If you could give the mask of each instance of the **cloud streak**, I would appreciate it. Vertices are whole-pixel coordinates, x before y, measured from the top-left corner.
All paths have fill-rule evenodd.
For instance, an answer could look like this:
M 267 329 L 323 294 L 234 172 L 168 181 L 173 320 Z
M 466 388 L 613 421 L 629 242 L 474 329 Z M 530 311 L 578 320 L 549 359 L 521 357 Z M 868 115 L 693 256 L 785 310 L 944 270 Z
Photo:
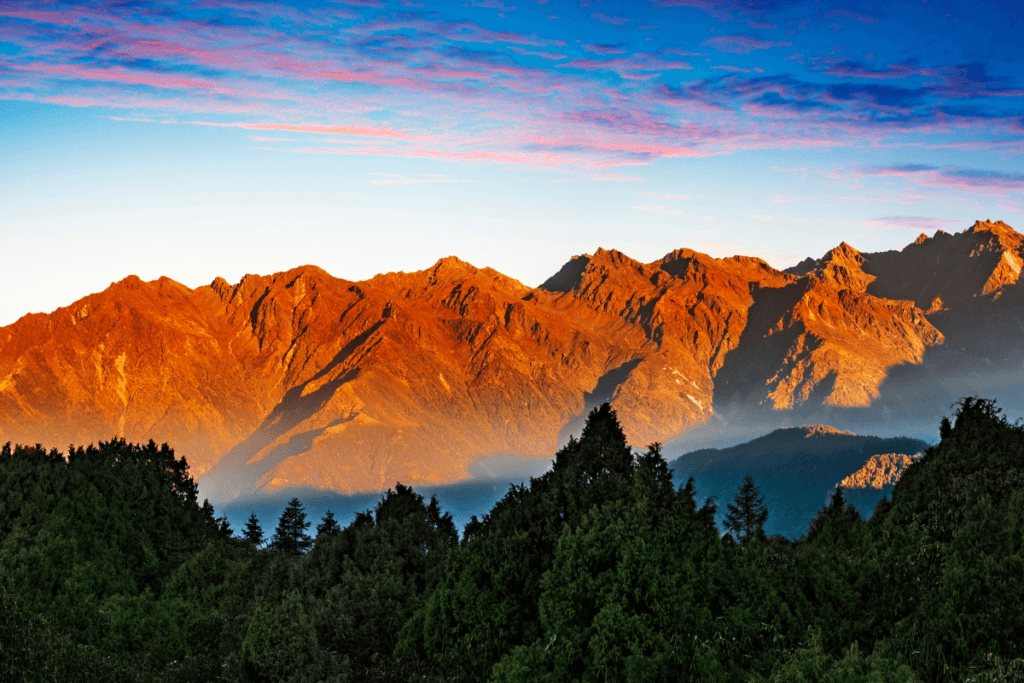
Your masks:
M 847 146 L 877 148 L 892 145 L 973 145 L 982 151 L 1024 142 L 1020 103 L 1024 92 L 1014 75 L 968 54 L 945 62 L 919 63 L 900 54 L 875 59 L 836 50 L 816 26 L 847 19 L 878 42 L 902 35 L 897 17 L 862 14 L 824 3 L 668 0 L 601 11 L 566 2 L 509 6 L 490 0 L 445 9 L 367 0 L 340 5 L 260 2 L 188 3 L 166 0 L 144 4 L 98 0 L 92 4 L 27 2 L 0 8 L 0 97 L 110 110 L 125 118 L 152 118 L 254 131 L 288 132 L 306 137 L 281 151 L 410 156 L 489 163 L 596 168 L 654 163 L 657 159 L 727 154 L 744 150 Z M 952 187 L 1007 191 L 1020 185 L 1012 169 L 977 172 L 936 168 L 920 172 L 922 180 Z M 793 50 L 806 59 L 786 61 Z
M 1024 192 L 1024 173 L 1005 172 L 982 169 L 962 168 L 954 166 L 939 167 L 926 164 L 910 163 L 900 165 L 860 167 L 856 175 L 865 176 L 898 177 L 911 179 L 922 185 L 934 186 L 959 190 L 978 190 L 1000 195 L 1010 191 Z

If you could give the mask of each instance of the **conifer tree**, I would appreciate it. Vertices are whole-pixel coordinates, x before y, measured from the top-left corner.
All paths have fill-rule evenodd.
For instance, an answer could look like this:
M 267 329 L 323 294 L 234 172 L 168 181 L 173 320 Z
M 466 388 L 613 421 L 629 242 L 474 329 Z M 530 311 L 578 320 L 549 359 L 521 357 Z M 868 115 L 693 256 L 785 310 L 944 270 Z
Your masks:
M 251 513 L 244 530 L 243 534 L 243 538 L 251 544 L 255 549 L 259 549 L 263 545 L 265 540 L 262 528 L 255 514 Z
M 843 486 L 837 486 L 830 496 L 827 505 L 820 510 L 810 524 L 806 537 L 808 541 L 814 541 L 820 545 L 833 544 L 848 545 L 853 541 L 852 534 L 862 521 L 861 517 L 855 507 L 846 501 Z
M 341 531 L 341 529 L 336 520 L 331 510 L 328 509 L 320 524 L 316 527 L 317 537 L 333 535 Z
M 230 523 L 226 515 L 223 515 L 215 519 L 218 525 L 218 529 L 221 534 L 226 537 L 231 537 L 233 534 L 233 530 L 230 525 Z
M 739 540 L 744 543 L 758 536 L 763 528 L 769 514 L 759 490 L 755 484 L 752 476 L 748 474 L 740 487 L 735 500 L 736 505 L 728 504 L 725 525 L 729 530 L 736 534 Z
M 311 524 L 306 519 L 306 515 L 301 503 L 298 498 L 292 498 L 282 514 L 271 542 L 272 549 L 280 551 L 288 555 L 299 555 L 309 550 L 313 542 L 307 532 Z

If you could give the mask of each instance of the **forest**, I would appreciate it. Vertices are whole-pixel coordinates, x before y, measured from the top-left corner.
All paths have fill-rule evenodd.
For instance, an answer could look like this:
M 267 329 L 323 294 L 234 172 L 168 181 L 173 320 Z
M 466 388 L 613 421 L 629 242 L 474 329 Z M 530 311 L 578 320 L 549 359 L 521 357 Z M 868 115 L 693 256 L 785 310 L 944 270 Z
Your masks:
M 941 440 L 904 474 L 892 493 L 864 520 L 838 489 L 797 541 L 764 534 L 765 509 L 750 478 L 729 502 L 726 529 L 715 527 L 715 500 L 699 505 L 693 482 L 677 488 L 657 443 L 640 453 L 629 448 L 615 414 L 607 404 L 591 411 L 581 435 L 557 451 L 551 471 L 509 491 L 482 519 L 474 518 L 461 532 L 437 503 L 400 484 L 342 529 L 332 515 L 309 521 L 299 500 L 292 500 L 274 529 L 262 529 L 254 516 L 237 531 L 199 496 L 187 464 L 169 447 L 118 440 L 60 451 L 7 444 L 0 455 L 0 681 L 259 681 L 276 682 L 411 681 L 800 681 L 885 683 L 1024 680 L 1024 425 L 1009 422 L 990 399 L 963 398 L 939 426 Z

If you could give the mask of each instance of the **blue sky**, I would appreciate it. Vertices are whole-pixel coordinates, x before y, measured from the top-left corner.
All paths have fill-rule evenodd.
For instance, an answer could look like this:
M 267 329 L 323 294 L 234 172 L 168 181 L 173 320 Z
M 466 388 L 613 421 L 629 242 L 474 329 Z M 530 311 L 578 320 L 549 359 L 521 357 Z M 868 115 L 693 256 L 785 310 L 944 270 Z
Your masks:
M 1024 80 L 1021 76 L 1021 16 L 1017 3 L 939 2 L 871 3 L 674 0 L 615 2 L 433 2 L 353 0 L 333 3 L 241 2 L 3 2 L 0 17 L 0 326 L 30 311 L 49 311 L 133 273 L 150 280 L 164 274 L 190 286 L 313 263 L 353 281 L 387 270 L 421 270 L 449 253 L 537 285 L 574 254 L 612 247 L 647 262 L 683 246 L 717 255 L 754 254 L 781 268 L 845 241 L 866 252 L 901 247 L 923 232 L 964 230 L 976 219 L 1000 219 L 1020 229 L 1024 194 Z

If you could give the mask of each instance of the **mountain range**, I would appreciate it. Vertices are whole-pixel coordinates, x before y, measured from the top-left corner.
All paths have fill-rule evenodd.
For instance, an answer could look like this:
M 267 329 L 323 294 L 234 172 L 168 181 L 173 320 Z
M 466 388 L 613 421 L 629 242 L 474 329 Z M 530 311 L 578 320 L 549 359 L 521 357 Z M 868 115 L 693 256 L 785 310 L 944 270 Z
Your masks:
M 716 258 L 683 248 L 647 264 L 610 249 L 575 257 L 539 287 L 531 288 L 498 272 L 446 257 L 424 271 L 387 273 L 359 283 L 340 279 L 312 266 L 191 289 L 165 277 L 148 283 L 132 276 L 49 314 L 29 314 L 0 330 L 0 440 L 62 447 L 111 439 L 168 442 L 189 462 L 205 495 L 215 502 L 302 485 L 348 493 L 404 484 L 431 485 L 466 478 L 472 465 L 492 456 L 551 457 L 560 444 L 579 432 L 589 408 L 609 400 L 633 446 L 665 441 L 668 456 L 690 445 L 813 421 L 854 428 L 882 425 L 891 434 L 917 426 L 932 431 L 958 397 L 990 389 L 1020 395 L 1024 294 L 1019 281 L 1024 254 L 1024 237 L 1002 222 L 978 222 L 962 233 L 923 235 L 900 251 L 864 254 L 844 243 L 822 256 L 779 271 L 757 257 Z

